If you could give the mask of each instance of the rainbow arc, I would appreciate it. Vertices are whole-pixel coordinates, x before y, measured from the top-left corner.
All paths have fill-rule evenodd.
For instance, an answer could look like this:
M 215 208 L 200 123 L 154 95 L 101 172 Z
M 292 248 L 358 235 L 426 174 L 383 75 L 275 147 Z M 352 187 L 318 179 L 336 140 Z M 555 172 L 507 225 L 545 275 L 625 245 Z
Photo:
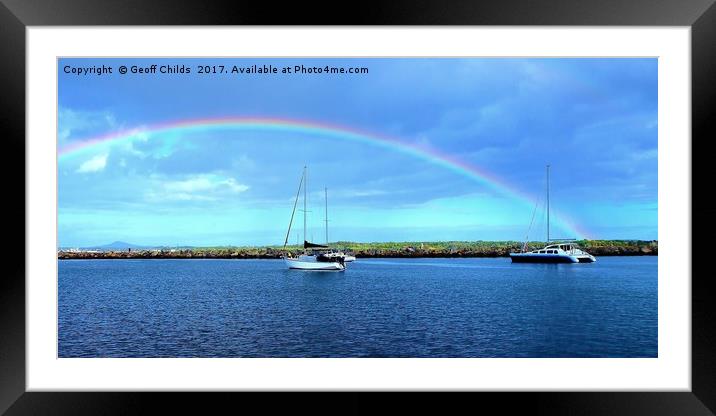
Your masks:
M 251 131 L 298 133 L 382 147 L 388 150 L 412 156 L 441 167 L 479 183 L 513 199 L 517 202 L 531 207 L 535 204 L 533 199 L 493 174 L 440 151 L 404 141 L 384 135 L 332 124 L 301 120 L 277 118 L 234 117 L 183 120 L 157 124 L 141 128 L 127 129 L 99 136 L 76 141 L 58 150 L 59 162 L 90 152 L 98 147 L 121 142 L 135 140 L 143 134 L 171 133 L 175 134 L 224 129 Z M 564 230 L 579 238 L 588 238 L 588 233 L 576 226 L 563 215 L 556 213 L 555 217 Z

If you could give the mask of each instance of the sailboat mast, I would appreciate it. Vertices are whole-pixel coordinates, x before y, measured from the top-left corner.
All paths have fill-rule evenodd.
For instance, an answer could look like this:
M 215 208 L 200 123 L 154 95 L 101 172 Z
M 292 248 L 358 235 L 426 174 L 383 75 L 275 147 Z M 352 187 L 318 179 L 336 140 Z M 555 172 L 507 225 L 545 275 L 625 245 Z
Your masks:
M 306 241 L 306 225 L 307 195 L 307 169 L 305 165 L 304 168 L 304 211 L 303 209 L 304 217 L 304 226 L 303 224 L 304 232 L 304 241 Z
M 547 175 L 547 244 L 549 244 L 550 238 L 550 166 L 549 163 L 546 167 Z
M 327 188 L 324 188 L 325 194 L 325 225 L 326 241 L 326 245 L 328 245 L 328 224 L 327 197 Z
M 286 247 L 290 233 L 297 205 L 298 200 L 300 195 L 301 187 L 303 184 L 304 177 L 302 175 L 297 192 L 296 199 L 295 199 L 293 208 L 286 237 L 284 244 L 284 249 Z M 298 233 L 297 236 L 298 238 Z

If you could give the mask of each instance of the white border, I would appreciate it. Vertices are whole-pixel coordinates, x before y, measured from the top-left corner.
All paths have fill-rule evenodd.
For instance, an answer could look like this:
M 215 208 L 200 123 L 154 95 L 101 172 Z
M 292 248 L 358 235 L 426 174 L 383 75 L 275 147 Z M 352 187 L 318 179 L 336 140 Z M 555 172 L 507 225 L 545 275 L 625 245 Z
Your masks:
M 690 391 L 690 289 L 691 216 L 690 173 L 690 28 L 573 28 L 569 27 L 411 28 L 230 28 L 27 27 L 27 245 L 26 249 L 27 327 L 27 390 L 307 390 L 594 390 L 605 391 L 628 390 Z M 660 245 L 658 293 L 659 359 L 206 359 L 56 359 L 56 211 L 56 58 L 60 56 L 494 56 L 659 56 L 659 229 Z

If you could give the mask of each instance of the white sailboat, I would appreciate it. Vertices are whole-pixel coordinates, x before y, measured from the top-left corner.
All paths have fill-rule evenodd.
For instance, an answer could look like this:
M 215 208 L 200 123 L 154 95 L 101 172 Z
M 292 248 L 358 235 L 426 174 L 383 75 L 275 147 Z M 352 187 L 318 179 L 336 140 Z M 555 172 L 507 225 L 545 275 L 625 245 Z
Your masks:
M 287 253 L 283 258 L 288 268 L 291 269 L 311 271 L 345 271 L 345 264 L 342 257 L 335 258 L 325 256 L 330 249 L 329 247 L 309 242 L 306 238 L 307 189 L 307 169 L 304 165 L 304 169 L 297 193 L 284 245 L 284 251 L 288 241 L 295 212 L 300 194 L 301 188 L 303 188 L 304 194 L 304 204 L 303 211 L 304 219 L 303 223 L 304 243 L 304 252 L 296 258 Z
M 550 165 L 546 166 L 547 183 L 547 246 L 537 250 L 527 251 L 527 241 L 525 241 L 522 252 L 509 254 L 513 263 L 589 263 L 596 262 L 596 258 L 592 255 L 580 249 L 577 244 L 570 242 L 575 239 L 550 239 L 550 222 L 549 187 L 549 174 Z M 551 241 L 560 242 L 556 244 L 549 244 Z

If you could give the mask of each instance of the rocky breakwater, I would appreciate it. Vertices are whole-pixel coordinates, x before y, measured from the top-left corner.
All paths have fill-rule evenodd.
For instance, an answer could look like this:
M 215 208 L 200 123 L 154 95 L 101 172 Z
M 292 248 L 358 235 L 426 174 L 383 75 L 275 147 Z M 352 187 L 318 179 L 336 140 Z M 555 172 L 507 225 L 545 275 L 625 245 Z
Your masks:
M 510 252 L 518 252 L 521 248 L 521 242 L 476 242 L 404 243 L 355 243 L 341 242 L 335 247 L 345 252 L 353 254 L 358 258 L 468 258 L 491 257 L 508 257 Z M 58 251 L 58 259 L 68 260 L 75 259 L 280 259 L 284 252 L 281 248 L 268 247 L 242 248 L 212 248 L 166 249 L 102 251 L 62 250 Z M 578 242 L 579 246 L 594 256 L 633 256 L 658 255 L 658 241 L 612 241 L 588 240 Z M 544 243 L 530 243 L 530 250 L 544 248 Z M 288 250 L 295 255 L 302 251 L 295 246 Z
M 73 251 L 58 251 L 58 259 L 68 260 L 77 259 L 279 259 L 282 255 L 281 251 L 271 248 L 256 248 L 254 249 L 193 249 L 171 250 L 154 249 L 148 250 L 135 250 L 83 251 L 79 250 Z

